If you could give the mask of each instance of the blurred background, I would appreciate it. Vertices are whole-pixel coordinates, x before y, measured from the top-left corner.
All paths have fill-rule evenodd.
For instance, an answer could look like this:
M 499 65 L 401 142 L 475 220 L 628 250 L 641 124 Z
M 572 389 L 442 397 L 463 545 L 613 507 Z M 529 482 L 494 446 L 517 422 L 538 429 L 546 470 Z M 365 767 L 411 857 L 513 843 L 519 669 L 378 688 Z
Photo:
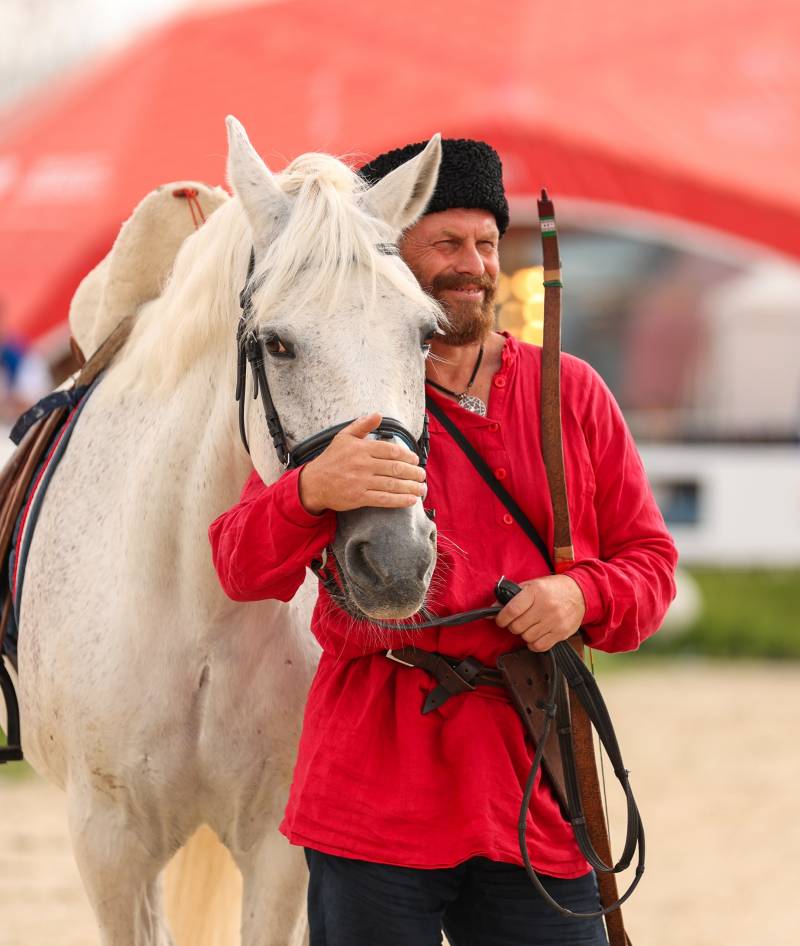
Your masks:
M 498 324 L 527 341 L 540 342 L 543 294 L 534 197 L 545 185 L 556 203 L 565 275 L 564 349 L 592 362 L 615 394 L 638 441 L 654 490 L 681 552 L 680 594 L 663 630 L 636 654 L 603 660 L 600 671 L 642 798 L 653 867 L 627 912 L 634 942 L 694 946 L 796 943 L 789 917 L 798 829 L 785 819 L 800 772 L 795 724 L 800 724 L 800 123 L 800 9 L 795 0 L 675 0 L 668 4 L 507 1 L 495 7 L 471 0 L 409 1 L 386 7 L 346 0 L 280 0 L 248 3 L 172 0 L 1 0 L 0 25 L 0 422 L 8 423 L 74 369 L 66 318 L 71 297 L 81 278 L 105 255 L 134 204 L 161 182 L 186 178 L 224 184 L 225 114 L 237 115 L 268 164 L 276 171 L 303 150 L 327 150 L 360 164 L 378 152 L 434 134 L 489 140 L 501 154 L 513 223 L 503 242 Z M 19 765 L 0 773 L 0 910 L 15 910 L 0 928 L 0 944 L 97 942 L 66 846 L 62 801 Z

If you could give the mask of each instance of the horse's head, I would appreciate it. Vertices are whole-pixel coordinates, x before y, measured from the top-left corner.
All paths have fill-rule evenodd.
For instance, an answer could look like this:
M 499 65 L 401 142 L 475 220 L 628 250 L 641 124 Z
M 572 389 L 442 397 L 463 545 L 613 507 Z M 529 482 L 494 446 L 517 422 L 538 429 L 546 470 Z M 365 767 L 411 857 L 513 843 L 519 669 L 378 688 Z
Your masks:
M 317 433 L 374 410 L 399 421 L 416 440 L 423 433 L 426 342 L 442 317 L 435 303 L 423 292 L 399 256 L 388 253 L 402 231 L 422 214 L 435 186 L 441 152 L 439 135 L 422 152 L 369 189 L 355 172 L 329 155 L 301 155 L 280 175 L 273 175 L 252 147 L 242 127 L 230 118 L 228 176 L 250 225 L 255 263 L 249 283 L 252 292 L 248 326 L 257 342 L 271 396 L 289 449 Z M 366 508 L 339 515 L 334 549 L 350 605 L 370 618 L 403 618 L 422 606 L 435 563 L 435 530 L 419 502 L 410 508 L 393 510 Z M 261 401 L 248 397 L 244 412 L 253 462 L 265 482 L 277 478 L 277 462 Z M 242 263 L 242 283 L 245 279 L 246 259 Z

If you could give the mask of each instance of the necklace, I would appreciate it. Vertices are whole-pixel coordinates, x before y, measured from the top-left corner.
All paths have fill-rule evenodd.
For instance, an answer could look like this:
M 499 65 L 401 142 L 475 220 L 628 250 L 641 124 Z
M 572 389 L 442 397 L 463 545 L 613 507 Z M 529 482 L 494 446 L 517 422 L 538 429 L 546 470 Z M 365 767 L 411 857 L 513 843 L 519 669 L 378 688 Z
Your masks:
M 487 406 L 482 399 L 468 393 L 476 377 L 483 358 L 484 350 L 483 344 L 479 349 L 478 355 L 470 377 L 464 391 L 459 394 L 430 379 L 426 378 L 426 382 L 436 389 L 456 399 L 459 406 L 480 416 L 486 416 L 487 412 Z

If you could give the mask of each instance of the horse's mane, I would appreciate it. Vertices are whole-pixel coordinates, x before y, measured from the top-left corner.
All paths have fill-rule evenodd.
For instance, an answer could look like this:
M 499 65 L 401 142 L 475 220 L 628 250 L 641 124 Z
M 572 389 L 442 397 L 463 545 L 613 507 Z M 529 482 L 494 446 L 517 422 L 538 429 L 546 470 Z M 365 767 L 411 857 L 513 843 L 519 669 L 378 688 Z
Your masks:
M 262 321 L 290 298 L 293 312 L 311 307 L 320 312 L 333 312 L 356 270 L 364 268 L 369 275 L 370 296 L 374 299 L 379 279 L 386 279 L 403 294 L 441 319 L 440 310 L 404 266 L 379 251 L 378 244 L 390 242 L 395 237 L 388 226 L 370 215 L 359 198 L 366 186 L 360 176 L 341 161 L 326 154 L 308 153 L 297 158 L 274 180 L 290 199 L 288 220 L 258 261 L 253 280 L 253 321 Z M 229 357 L 240 311 L 238 300 L 244 282 L 253 238 L 244 209 L 238 198 L 233 198 L 213 213 L 205 224 L 182 244 L 162 295 L 141 308 L 134 331 L 112 371 L 113 384 L 151 392 L 172 390 L 197 361 L 214 351 Z

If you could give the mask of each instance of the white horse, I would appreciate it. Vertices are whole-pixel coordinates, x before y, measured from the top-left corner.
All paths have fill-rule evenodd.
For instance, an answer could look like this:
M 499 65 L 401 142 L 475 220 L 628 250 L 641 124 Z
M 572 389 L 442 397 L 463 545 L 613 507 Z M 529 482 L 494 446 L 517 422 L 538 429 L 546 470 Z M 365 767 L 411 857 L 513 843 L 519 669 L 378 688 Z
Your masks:
M 254 330 L 292 344 L 295 359 L 274 359 L 264 350 L 270 387 L 290 443 L 374 409 L 400 420 L 416 438 L 421 432 L 424 409 L 424 342 L 440 314 L 399 258 L 379 251 L 422 213 L 435 185 L 440 155 L 438 136 L 416 157 L 369 190 L 349 168 L 327 155 L 306 154 L 274 177 L 253 149 L 239 123 L 229 118 L 228 174 L 235 194 L 183 243 L 163 294 L 140 309 L 132 336 L 89 400 L 47 492 L 30 549 L 20 609 L 19 684 L 24 750 L 36 770 L 66 790 L 75 855 L 105 946 L 164 946 L 172 942 L 163 915 L 159 883 L 160 870 L 200 824 L 208 823 L 227 846 L 244 876 L 241 942 L 246 946 L 301 944 L 306 935 L 304 857 L 276 831 L 287 798 L 304 701 L 319 652 L 308 627 L 313 586 L 287 604 L 275 601 L 239 605 L 224 597 L 212 567 L 206 531 L 211 521 L 234 503 L 253 466 L 267 484 L 281 474 L 260 406 L 248 384 L 246 418 L 252 458 L 240 444 L 234 396 L 239 299 L 252 246 L 255 252 Z M 375 541 L 400 575 L 412 559 L 421 576 L 416 589 L 368 588 L 367 614 L 405 616 L 419 608 L 433 564 L 432 528 L 419 502 L 407 510 L 366 510 L 340 517 L 336 545 L 346 572 L 348 540 Z

